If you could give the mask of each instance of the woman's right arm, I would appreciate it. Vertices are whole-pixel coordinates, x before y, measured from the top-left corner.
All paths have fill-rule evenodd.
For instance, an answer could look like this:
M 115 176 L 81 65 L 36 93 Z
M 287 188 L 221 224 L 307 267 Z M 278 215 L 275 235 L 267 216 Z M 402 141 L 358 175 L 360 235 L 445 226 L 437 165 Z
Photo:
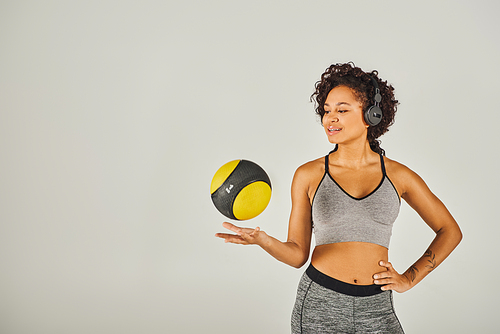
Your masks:
M 230 223 L 224 222 L 223 226 L 236 234 L 217 233 L 216 236 L 222 238 L 227 242 L 239 244 L 257 244 L 272 256 L 278 260 L 295 268 L 299 268 L 305 264 L 309 257 L 312 233 L 312 228 L 311 207 L 308 193 L 310 182 L 306 166 L 302 166 L 297 169 L 293 178 L 291 192 L 292 204 L 292 208 L 289 222 L 288 237 L 286 242 L 280 241 L 273 237 L 268 235 L 258 227 L 254 229 L 246 228 L 242 228 Z

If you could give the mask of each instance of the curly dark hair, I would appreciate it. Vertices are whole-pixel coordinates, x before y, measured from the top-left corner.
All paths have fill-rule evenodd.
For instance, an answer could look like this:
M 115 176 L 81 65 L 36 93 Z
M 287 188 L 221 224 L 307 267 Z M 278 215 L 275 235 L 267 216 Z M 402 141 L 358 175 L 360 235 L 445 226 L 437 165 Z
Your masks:
M 361 104 L 364 112 L 373 104 L 375 93 L 371 77 L 377 81 L 382 97 L 380 104 L 383 113 L 383 117 L 378 125 L 369 127 L 367 137 L 372 150 L 380 154 L 385 155 L 385 151 L 380 146 L 380 141 L 376 139 L 385 133 L 394 122 L 395 116 L 399 102 L 394 98 L 394 88 L 386 81 L 382 81 L 378 76 L 378 72 L 375 70 L 369 73 L 365 72 L 360 68 L 355 66 L 353 62 L 341 63 L 330 65 L 321 76 L 321 80 L 315 84 L 315 91 L 311 96 L 311 101 L 315 101 L 315 110 L 322 120 L 325 113 L 324 106 L 327 96 L 332 89 L 338 86 L 345 86 L 352 89 L 356 97 Z

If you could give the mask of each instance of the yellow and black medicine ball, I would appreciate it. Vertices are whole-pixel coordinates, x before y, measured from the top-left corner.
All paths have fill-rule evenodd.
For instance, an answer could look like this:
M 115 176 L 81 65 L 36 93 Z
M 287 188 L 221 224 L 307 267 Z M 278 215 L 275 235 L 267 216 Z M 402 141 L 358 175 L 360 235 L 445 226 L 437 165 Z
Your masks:
M 262 213 L 269 203 L 271 196 L 271 183 L 267 174 L 260 166 L 253 162 L 246 160 L 235 160 L 227 163 L 218 169 L 213 178 L 211 184 L 211 198 L 216 208 L 225 216 L 234 220 L 245 220 L 253 218 Z

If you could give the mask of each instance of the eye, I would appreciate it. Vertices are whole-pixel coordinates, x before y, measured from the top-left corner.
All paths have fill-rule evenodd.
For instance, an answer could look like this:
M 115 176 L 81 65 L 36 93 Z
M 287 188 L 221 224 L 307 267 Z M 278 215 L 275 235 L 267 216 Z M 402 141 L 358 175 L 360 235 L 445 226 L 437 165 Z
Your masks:
M 343 113 L 347 112 L 347 110 L 338 110 L 339 113 Z

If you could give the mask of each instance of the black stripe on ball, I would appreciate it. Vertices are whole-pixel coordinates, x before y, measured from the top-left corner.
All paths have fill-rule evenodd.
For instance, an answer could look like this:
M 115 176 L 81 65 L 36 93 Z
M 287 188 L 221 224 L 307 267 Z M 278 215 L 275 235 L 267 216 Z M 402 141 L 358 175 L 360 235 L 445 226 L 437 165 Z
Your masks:
M 246 160 L 241 160 L 236 167 L 223 183 L 211 196 L 213 202 L 216 208 L 225 216 L 234 220 L 238 220 L 233 213 L 233 204 L 235 199 L 242 189 L 254 182 L 261 181 L 266 182 L 271 187 L 271 182 L 267 174 L 260 166 L 253 162 Z

